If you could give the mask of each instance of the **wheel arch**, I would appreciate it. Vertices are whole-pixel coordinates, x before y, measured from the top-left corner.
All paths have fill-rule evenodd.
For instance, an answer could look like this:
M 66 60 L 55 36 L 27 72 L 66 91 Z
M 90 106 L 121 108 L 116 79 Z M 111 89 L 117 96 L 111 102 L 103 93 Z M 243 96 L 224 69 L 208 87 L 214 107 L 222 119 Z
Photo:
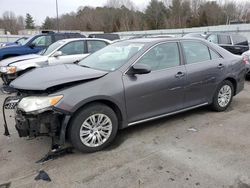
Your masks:
M 90 105 L 97 103 L 99 104 L 103 104 L 109 107 L 114 111 L 117 116 L 119 124 L 119 128 L 122 128 L 122 123 L 124 119 L 124 117 L 123 113 L 118 104 L 111 100 L 107 99 L 92 99 L 94 100 L 90 100 L 80 105 L 76 108 L 72 114 L 71 118 L 70 118 L 67 128 L 68 130 L 71 121 L 77 113 L 81 111 L 83 109 Z
M 227 77 L 225 80 L 229 81 L 233 84 L 234 90 L 234 97 L 236 95 L 237 89 L 237 82 L 235 78 L 231 77 Z

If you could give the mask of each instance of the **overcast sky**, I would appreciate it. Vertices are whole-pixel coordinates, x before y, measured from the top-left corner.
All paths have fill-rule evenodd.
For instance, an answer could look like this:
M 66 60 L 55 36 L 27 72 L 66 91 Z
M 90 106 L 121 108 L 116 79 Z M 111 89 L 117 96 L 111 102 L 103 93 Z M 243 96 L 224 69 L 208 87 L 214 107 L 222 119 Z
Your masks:
M 56 4 L 56 0 L 0 0 L 0 15 L 1 15 L 6 11 L 11 11 L 15 13 L 17 15 L 25 15 L 26 13 L 30 13 L 33 17 L 35 20 L 36 24 L 41 24 L 44 20 L 46 16 L 55 17 L 56 15 L 56 10 L 55 8 Z M 76 11 L 79 6 L 91 6 L 95 7 L 98 6 L 102 6 L 108 1 L 106 0 L 58 0 L 59 10 L 59 14 L 68 13 L 74 11 Z M 134 0 L 135 5 L 141 9 L 145 8 L 150 0 Z

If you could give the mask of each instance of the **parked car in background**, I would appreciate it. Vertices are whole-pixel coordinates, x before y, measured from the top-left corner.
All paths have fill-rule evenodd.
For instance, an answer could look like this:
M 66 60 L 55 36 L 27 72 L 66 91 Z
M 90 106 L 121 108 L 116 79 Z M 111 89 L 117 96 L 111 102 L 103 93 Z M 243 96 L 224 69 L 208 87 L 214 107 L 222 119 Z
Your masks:
M 245 52 L 242 54 L 242 55 L 246 65 L 246 78 L 248 78 L 249 80 L 250 76 L 250 50 Z
M 78 33 L 58 33 L 50 32 L 46 32 L 31 37 L 25 41 L 22 45 L 18 45 L 14 46 L 4 47 L 0 49 L 0 60 L 21 55 L 32 54 L 37 53 L 48 47 L 48 46 L 57 41 L 62 39 L 73 38 L 85 38 L 85 36 Z
M 33 137 L 45 135 L 52 136 L 54 141 L 60 144 L 65 142 L 66 135 L 74 147 L 83 152 L 93 152 L 98 151 L 109 145 L 115 137 L 118 130 L 133 125 L 182 112 L 209 104 L 215 111 L 225 111 L 231 103 L 234 96 L 244 89 L 245 65 L 241 56 L 236 56 L 216 45 L 200 39 L 171 38 L 167 39 L 148 38 L 146 39 L 136 39 L 118 42 L 112 44 L 83 59 L 79 64 L 58 65 L 36 69 L 27 73 L 10 83 L 10 87 L 17 92 L 17 97 L 7 99 L 4 104 L 5 108 L 15 108 L 16 128 L 20 137 Z M 8 129 L 6 125 L 6 133 Z
M 234 34 L 218 33 L 210 33 L 212 34 L 207 34 L 209 35 L 205 38 L 210 42 L 214 42 L 213 43 L 217 44 L 222 47 L 234 54 L 240 55 L 246 51 L 250 50 L 249 49 L 249 46 L 247 38 L 238 34 Z
M 192 37 L 197 38 L 205 39 L 207 35 L 203 33 L 190 33 L 186 34 L 182 37 L 187 38 L 188 38 Z
M 14 42 L 5 42 L 0 44 L 0 48 L 10 46 L 23 45 L 28 38 L 29 37 L 22 37 L 18 39 Z
M 32 69 L 39 67 L 44 67 L 44 66 L 78 62 L 88 55 L 97 51 L 111 43 L 111 41 L 104 39 L 100 39 L 94 38 L 96 39 L 84 38 L 79 38 L 77 39 L 66 39 L 58 41 L 52 44 L 45 50 L 40 54 L 34 54 L 26 55 L 5 59 L 0 62 L 0 71 L 3 82 L 7 85 L 13 80 L 19 76 Z
M 176 36 L 174 35 L 169 35 L 163 34 L 161 35 L 137 35 L 130 38 L 131 39 L 148 38 L 172 38 Z
M 99 38 L 106 39 L 112 41 L 120 40 L 120 36 L 118 34 L 108 33 L 98 33 L 96 34 L 91 34 L 87 37 L 90 38 Z

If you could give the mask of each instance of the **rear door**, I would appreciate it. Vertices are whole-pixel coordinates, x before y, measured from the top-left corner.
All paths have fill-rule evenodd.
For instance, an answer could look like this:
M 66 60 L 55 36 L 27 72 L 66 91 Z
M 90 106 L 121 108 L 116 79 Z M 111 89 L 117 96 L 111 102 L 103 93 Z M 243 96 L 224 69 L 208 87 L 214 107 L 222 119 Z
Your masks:
M 62 53 L 62 55 L 57 57 L 49 57 L 49 64 L 52 65 L 60 64 L 65 63 L 73 63 L 81 60 L 88 55 L 86 52 L 85 45 L 85 41 L 80 40 L 78 41 L 73 41 L 66 44 L 61 48 L 57 51 L 61 51 Z
M 182 41 L 181 43 L 183 48 L 183 52 L 185 57 L 185 65 L 187 73 L 187 84 L 185 88 L 185 103 L 184 105 L 186 108 L 189 107 L 206 103 L 211 99 L 216 88 L 218 83 L 222 80 L 225 70 L 225 66 L 227 66 L 220 55 L 214 50 L 208 47 L 205 43 L 199 41 L 195 41 L 189 40 L 191 41 Z
M 151 67 L 152 71 L 150 73 L 141 75 L 131 75 L 125 74 L 123 77 L 125 92 L 126 103 L 128 119 L 129 123 L 148 118 L 150 118 L 178 110 L 179 110 L 183 107 L 184 97 L 184 86 L 186 79 L 186 72 L 185 68 L 181 63 L 181 59 L 179 53 L 179 46 L 177 42 L 168 42 L 166 43 L 162 43 L 152 48 L 139 59 L 136 63 L 139 64 L 145 64 Z

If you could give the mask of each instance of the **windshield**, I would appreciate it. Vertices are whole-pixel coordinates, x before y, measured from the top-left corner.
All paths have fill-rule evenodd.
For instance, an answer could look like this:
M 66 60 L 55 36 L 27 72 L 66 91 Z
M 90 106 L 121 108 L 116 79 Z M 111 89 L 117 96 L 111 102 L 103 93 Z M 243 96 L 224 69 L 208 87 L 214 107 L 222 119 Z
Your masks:
M 17 43 L 21 45 L 23 45 L 27 39 L 28 38 L 22 37 L 24 38 L 18 38 L 20 39 L 16 40 L 16 44 Z
M 98 51 L 87 57 L 81 61 L 80 61 L 79 65 L 84 66 L 95 69 L 103 70 L 108 71 L 113 71 L 117 69 L 123 65 L 133 56 L 140 50 L 144 47 L 145 43 L 133 43 L 126 41 L 122 42 L 115 43 L 104 48 Z
M 58 41 L 52 44 L 45 50 L 41 53 L 41 54 L 45 56 L 50 54 L 55 50 L 67 42 L 64 41 Z
M 29 43 L 34 37 L 35 36 L 32 36 L 30 37 L 24 41 L 22 45 L 25 45 Z

